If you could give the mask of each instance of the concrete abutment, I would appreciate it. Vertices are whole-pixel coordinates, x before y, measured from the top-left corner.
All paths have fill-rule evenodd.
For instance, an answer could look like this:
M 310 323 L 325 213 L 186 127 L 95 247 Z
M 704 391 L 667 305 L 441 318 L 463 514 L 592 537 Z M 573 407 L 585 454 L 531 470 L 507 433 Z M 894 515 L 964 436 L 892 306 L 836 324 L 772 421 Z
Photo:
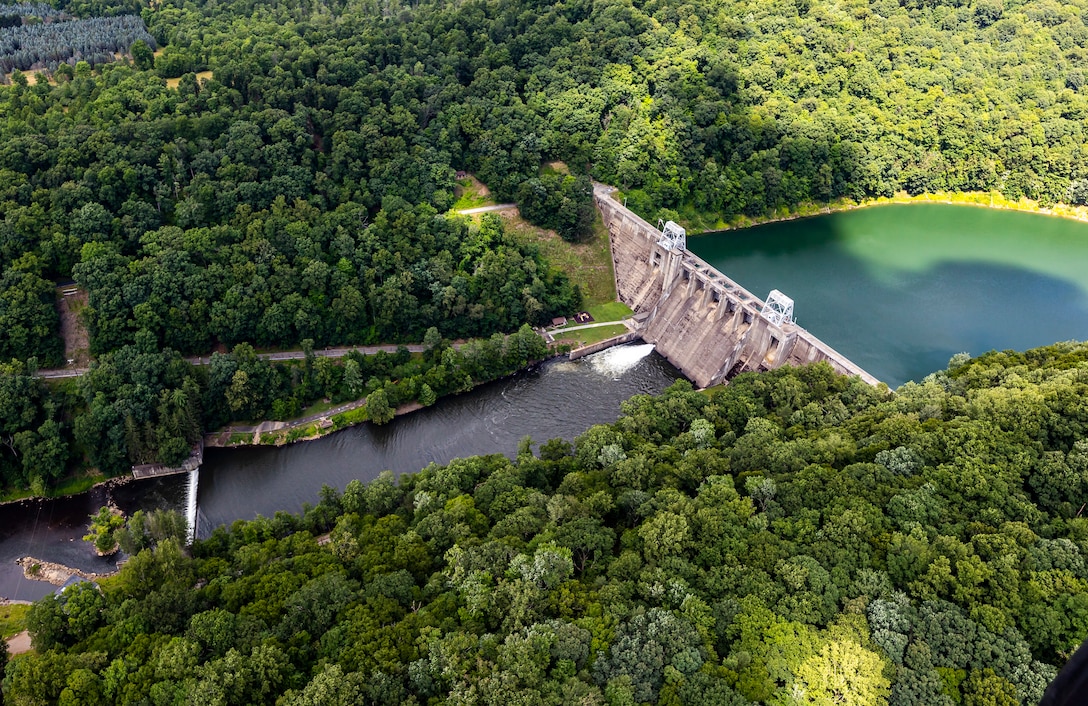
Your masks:
M 609 233 L 618 298 L 634 310 L 636 320 L 642 322 L 638 334 L 699 387 L 719 384 L 741 372 L 773 369 L 783 365 L 800 365 L 824 360 L 840 373 L 857 376 L 875 386 L 880 381 L 804 329 L 789 321 L 777 325 L 761 313 L 764 302 L 698 257 L 683 248 L 670 248 L 662 240 L 660 231 L 613 199 L 610 187 L 597 184 L 593 194 Z

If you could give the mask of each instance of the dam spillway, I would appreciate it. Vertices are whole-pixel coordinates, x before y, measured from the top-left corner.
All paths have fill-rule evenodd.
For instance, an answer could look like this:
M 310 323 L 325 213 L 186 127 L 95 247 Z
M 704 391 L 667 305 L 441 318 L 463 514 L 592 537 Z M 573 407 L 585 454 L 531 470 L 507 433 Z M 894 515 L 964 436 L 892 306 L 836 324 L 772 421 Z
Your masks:
M 700 258 L 686 250 L 682 234 L 678 241 L 650 224 L 611 198 L 612 187 L 596 184 L 593 196 L 609 234 L 618 299 L 632 308 L 640 325 L 639 335 L 700 388 L 719 384 L 742 372 L 770 370 L 783 365 L 800 365 L 825 360 L 839 373 L 857 376 L 871 385 L 880 384 L 876 378 L 795 323 L 764 314 L 764 302 Z

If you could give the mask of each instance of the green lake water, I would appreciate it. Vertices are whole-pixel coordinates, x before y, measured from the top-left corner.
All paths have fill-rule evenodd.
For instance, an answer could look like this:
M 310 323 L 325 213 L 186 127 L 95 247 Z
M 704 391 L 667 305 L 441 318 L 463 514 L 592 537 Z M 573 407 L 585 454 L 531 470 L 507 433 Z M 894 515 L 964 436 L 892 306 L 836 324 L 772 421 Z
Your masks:
M 945 367 L 951 355 L 963 351 L 976 355 L 994 349 L 1024 349 L 1071 339 L 1088 339 L 1088 224 L 1040 215 L 963 206 L 921 204 L 874 207 L 688 238 L 688 248 L 763 299 L 775 287 L 794 299 L 796 321 L 881 380 L 894 387 Z

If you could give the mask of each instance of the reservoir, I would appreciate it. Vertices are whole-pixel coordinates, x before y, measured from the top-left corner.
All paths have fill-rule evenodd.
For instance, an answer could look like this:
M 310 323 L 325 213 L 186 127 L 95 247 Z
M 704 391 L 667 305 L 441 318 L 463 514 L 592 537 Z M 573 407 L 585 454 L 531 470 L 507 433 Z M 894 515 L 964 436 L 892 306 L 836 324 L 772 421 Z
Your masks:
M 282 511 L 298 512 L 305 503 L 316 504 L 322 484 L 342 489 L 351 479 L 371 480 L 387 468 L 398 474 L 417 471 L 432 462 L 443 464 L 456 457 L 496 453 L 514 457 L 520 439 L 528 435 L 538 444 L 553 438 L 573 439 L 591 426 L 617 420 L 622 402 L 636 394 L 657 394 L 682 375 L 646 344 L 620 346 L 573 362 L 560 357 L 506 379 L 486 384 L 463 394 L 439 400 L 434 406 L 398 417 L 385 426 L 361 425 L 312 441 L 287 446 L 206 450 L 199 477 L 197 536 L 208 536 L 217 526 Z M 25 580 L 14 559 L 28 555 L 89 571 L 104 572 L 113 568 L 110 561 L 99 559 L 82 539 L 90 515 L 110 499 L 129 515 L 136 510 L 168 507 L 184 513 L 188 476 L 183 474 L 125 484 L 108 492 L 101 488 L 69 498 L 25 501 L 0 507 L 0 597 L 33 601 L 56 588 L 47 583 Z
M 951 356 L 962 351 L 977 355 L 996 348 L 1021 350 L 1065 340 L 1088 338 L 1088 224 L 1042 215 L 964 206 L 914 204 L 878 206 L 688 238 L 688 249 L 760 297 L 777 288 L 794 299 L 797 322 L 892 388 L 946 367 Z

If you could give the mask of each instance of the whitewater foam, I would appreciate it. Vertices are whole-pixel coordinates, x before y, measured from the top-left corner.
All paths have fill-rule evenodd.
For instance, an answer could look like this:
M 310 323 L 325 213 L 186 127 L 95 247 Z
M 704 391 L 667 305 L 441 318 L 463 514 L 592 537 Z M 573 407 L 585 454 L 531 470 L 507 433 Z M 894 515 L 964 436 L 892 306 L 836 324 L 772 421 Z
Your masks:
M 186 519 L 188 527 L 187 540 L 187 544 L 192 544 L 196 536 L 197 514 L 197 497 L 199 474 L 199 468 L 190 471 L 188 484 L 186 504 Z
M 635 367 L 654 350 L 654 344 L 637 344 L 617 346 L 587 357 L 586 359 L 594 371 L 616 380 Z

